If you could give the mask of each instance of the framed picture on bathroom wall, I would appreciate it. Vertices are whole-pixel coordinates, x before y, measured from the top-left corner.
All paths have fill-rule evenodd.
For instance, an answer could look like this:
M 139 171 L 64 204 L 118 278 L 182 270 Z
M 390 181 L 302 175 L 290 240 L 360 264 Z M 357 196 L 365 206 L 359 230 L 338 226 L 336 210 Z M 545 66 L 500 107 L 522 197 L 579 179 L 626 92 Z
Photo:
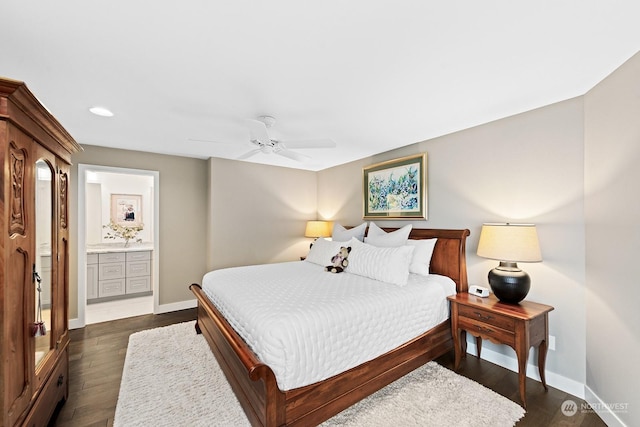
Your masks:
M 125 226 L 137 226 L 142 224 L 142 195 L 120 194 L 111 194 L 111 221 L 117 224 Z

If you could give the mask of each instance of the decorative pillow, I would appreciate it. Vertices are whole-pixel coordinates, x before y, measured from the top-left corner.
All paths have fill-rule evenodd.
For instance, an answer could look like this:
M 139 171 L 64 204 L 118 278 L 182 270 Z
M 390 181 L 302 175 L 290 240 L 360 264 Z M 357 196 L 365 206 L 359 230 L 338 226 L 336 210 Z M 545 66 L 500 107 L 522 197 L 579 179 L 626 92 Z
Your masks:
M 387 232 L 383 230 L 373 222 L 371 221 L 369 224 L 369 229 L 366 236 L 370 237 L 386 235 L 388 233 Z
M 388 233 L 383 230 L 371 221 L 365 242 L 378 247 L 396 247 L 406 245 L 408 240 L 409 235 L 412 229 L 412 224 L 408 224 L 397 230 Z
M 350 228 L 352 229 L 347 229 L 339 224 L 334 223 L 332 234 L 332 239 L 335 241 L 345 242 L 349 241 L 353 237 L 354 237 L 362 242 L 364 240 L 364 236 L 367 226 L 366 222 L 356 227 Z
M 414 246 L 386 247 L 378 247 L 361 242 L 354 238 L 349 243 L 352 249 L 349 255 L 349 268 L 345 272 L 371 278 L 377 280 L 401 286 L 405 286 L 407 282 L 409 274 L 409 265 L 412 259 L 412 255 L 414 250 Z
M 331 263 L 331 258 L 340 251 L 340 247 L 344 245 L 344 242 L 334 241 L 327 240 L 323 238 L 319 238 L 313 243 L 305 260 L 306 261 L 325 266 Z
M 436 238 L 431 239 L 417 240 L 410 239 L 407 241 L 407 245 L 415 247 L 413 253 L 412 260 L 409 266 L 409 272 L 425 276 L 429 275 L 430 263 L 433 253 L 434 248 L 437 242 Z

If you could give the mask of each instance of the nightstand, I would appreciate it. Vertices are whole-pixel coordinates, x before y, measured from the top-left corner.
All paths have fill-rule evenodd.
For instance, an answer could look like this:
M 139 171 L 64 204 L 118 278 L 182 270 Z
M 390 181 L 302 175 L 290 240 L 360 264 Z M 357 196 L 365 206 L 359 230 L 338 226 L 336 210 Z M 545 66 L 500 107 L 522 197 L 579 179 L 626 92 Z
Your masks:
M 545 369 L 548 341 L 548 314 L 554 307 L 528 301 L 523 301 L 518 304 L 509 304 L 501 302 L 492 294 L 486 298 L 482 298 L 466 293 L 461 293 L 447 298 L 451 301 L 451 320 L 455 354 L 454 370 L 458 370 L 461 360 L 466 354 L 466 331 L 476 338 L 479 358 L 480 356 L 482 339 L 487 339 L 497 344 L 506 344 L 515 350 L 518 362 L 519 386 L 520 397 L 524 408 L 526 408 L 526 391 L 525 386 L 527 362 L 530 346 L 538 347 L 538 367 L 542 384 L 546 391 Z

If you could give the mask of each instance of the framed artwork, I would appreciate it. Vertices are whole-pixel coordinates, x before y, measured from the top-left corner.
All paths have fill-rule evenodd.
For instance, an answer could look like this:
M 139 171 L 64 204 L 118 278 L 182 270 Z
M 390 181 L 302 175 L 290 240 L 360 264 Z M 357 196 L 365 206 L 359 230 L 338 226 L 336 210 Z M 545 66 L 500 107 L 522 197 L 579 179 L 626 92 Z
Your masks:
M 364 209 L 363 218 L 368 219 L 427 219 L 427 188 L 426 184 L 427 158 L 426 152 L 421 154 L 405 157 L 376 164 L 363 168 L 363 195 Z
M 118 194 L 111 194 L 111 221 L 122 226 L 137 226 L 142 224 L 142 195 Z

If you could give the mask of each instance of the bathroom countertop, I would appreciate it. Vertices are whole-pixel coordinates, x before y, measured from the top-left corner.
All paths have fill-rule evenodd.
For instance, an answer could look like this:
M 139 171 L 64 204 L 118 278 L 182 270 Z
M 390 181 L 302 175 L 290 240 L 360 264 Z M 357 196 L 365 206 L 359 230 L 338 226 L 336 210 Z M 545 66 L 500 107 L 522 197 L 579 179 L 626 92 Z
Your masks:
M 149 251 L 154 249 L 153 243 L 147 242 L 143 242 L 141 243 L 131 243 L 126 247 L 124 247 L 124 243 L 107 243 L 103 244 L 87 245 L 86 248 L 86 252 L 89 254 L 98 253 L 121 252 Z

